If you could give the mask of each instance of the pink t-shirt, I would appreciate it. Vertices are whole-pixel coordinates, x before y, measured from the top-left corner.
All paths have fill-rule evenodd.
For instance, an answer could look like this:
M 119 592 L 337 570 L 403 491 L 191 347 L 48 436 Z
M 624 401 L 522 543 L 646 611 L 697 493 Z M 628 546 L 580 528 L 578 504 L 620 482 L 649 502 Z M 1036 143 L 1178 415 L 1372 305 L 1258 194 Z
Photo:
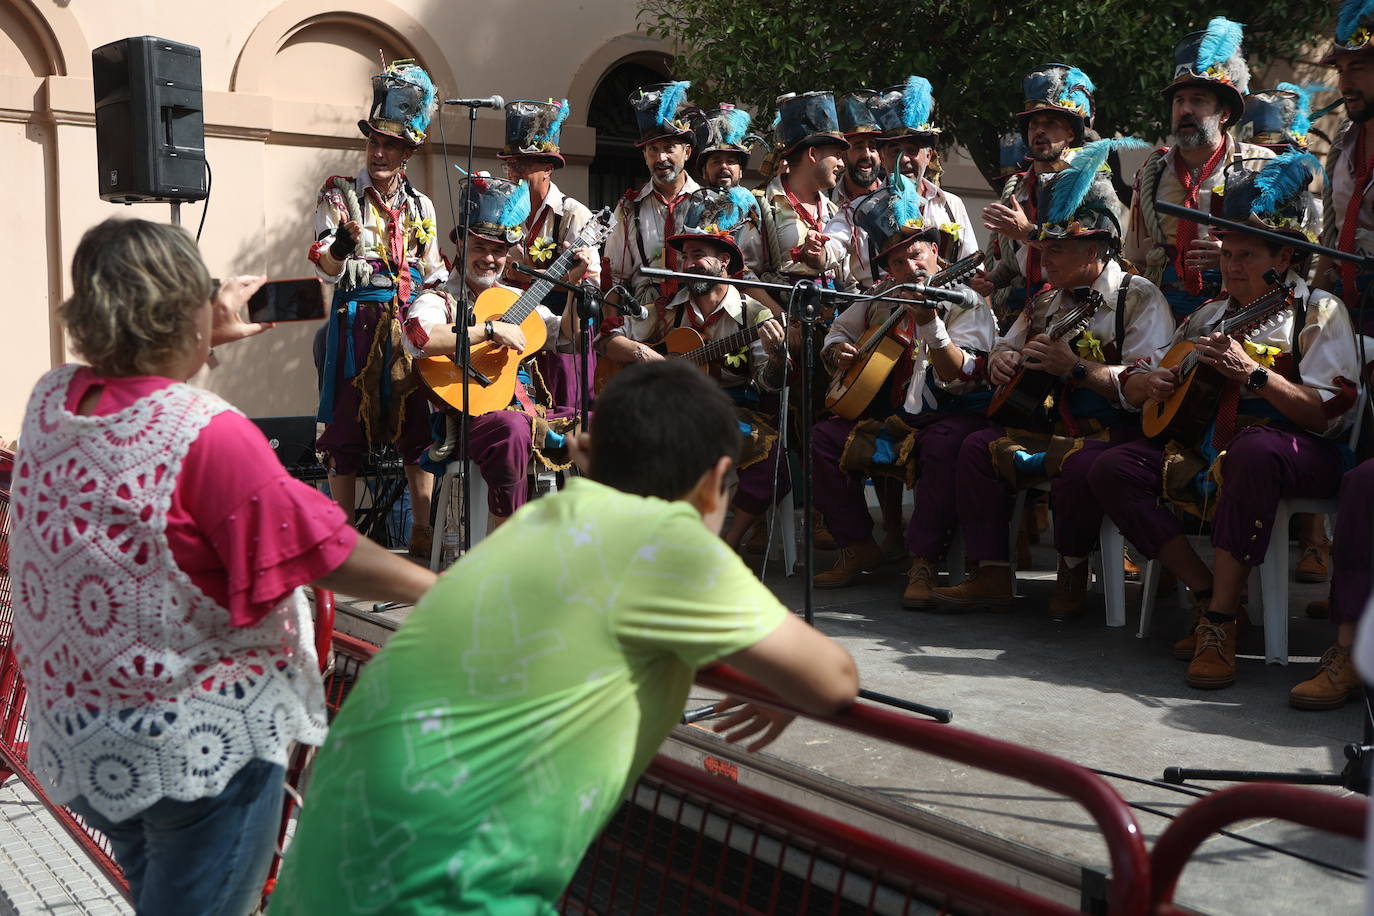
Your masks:
M 199 589 L 230 612 L 231 622 L 238 627 L 255 624 L 293 589 L 309 583 L 339 567 L 355 547 L 358 535 L 339 508 L 325 495 L 290 477 L 257 427 L 243 415 L 228 411 L 216 415 L 193 442 L 179 472 L 167 517 L 166 534 L 173 558 Z M 168 378 L 152 376 L 105 378 L 84 367 L 75 374 L 67 393 L 66 407 L 73 412 L 93 387 L 104 386 L 91 415 L 110 415 L 175 382 Z

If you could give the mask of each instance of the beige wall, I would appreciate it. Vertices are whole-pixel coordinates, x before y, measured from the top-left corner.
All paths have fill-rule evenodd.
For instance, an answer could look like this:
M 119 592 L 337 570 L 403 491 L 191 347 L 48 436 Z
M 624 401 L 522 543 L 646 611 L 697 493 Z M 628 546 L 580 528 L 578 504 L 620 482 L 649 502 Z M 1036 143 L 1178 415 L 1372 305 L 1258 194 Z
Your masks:
M 5 331 L 0 337 L 0 443 L 17 438 L 27 391 L 45 369 L 70 358 L 52 312 L 67 294 L 70 255 L 84 230 L 113 214 L 168 220 L 169 206 L 151 203 L 130 208 L 102 202 L 97 192 L 91 49 L 123 37 L 152 34 L 201 48 L 209 158 L 214 184 L 201 246 L 213 274 L 262 273 L 285 278 L 309 273 L 306 255 L 316 190 L 331 173 L 355 174 L 362 162 L 357 122 L 370 100 L 369 76 L 378 69 L 378 55 L 419 58 L 446 96 L 568 97 L 574 108 L 562 134 L 569 165 L 557 175 L 560 185 L 573 195 L 586 195 L 586 167 L 595 151 L 595 132 L 586 126 L 587 106 L 601 76 L 622 60 L 665 51 L 660 44 L 635 34 L 635 0 L 505 0 L 479 5 L 468 0 L 356 0 L 345 6 L 318 0 L 90 0 L 0 0 L 0 160 L 8 173 L 0 188 L 0 212 L 6 213 L 9 260 Z M 198 378 L 251 416 L 313 413 L 316 386 L 309 345 L 315 326 L 286 326 L 222 351 L 223 366 Z M 450 225 L 437 121 L 425 152 L 410 166 L 412 180 L 435 199 L 444 238 Z M 502 114 L 483 110 L 477 122 L 478 167 L 494 169 L 502 135 Z M 461 161 L 466 145 L 467 113 L 449 111 L 443 121 L 451 161 Z M 183 206 L 182 222 L 194 231 L 203 205 Z

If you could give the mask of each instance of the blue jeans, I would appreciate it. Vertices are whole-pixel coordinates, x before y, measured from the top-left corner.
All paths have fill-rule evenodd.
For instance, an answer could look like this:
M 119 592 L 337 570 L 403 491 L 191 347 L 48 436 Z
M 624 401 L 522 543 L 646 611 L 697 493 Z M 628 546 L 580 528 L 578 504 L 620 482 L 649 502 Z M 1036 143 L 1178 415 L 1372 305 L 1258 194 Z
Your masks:
M 109 838 L 115 857 L 127 879 L 138 916 L 173 914 L 188 916 L 244 916 L 258 904 L 274 853 L 283 803 L 284 767 L 253 759 L 238 772 L 219 795 L 186 802 L 165 798 L 129 819 L 115 824 L 91 809 L 82 795 L 72 800 L 68 807 Z

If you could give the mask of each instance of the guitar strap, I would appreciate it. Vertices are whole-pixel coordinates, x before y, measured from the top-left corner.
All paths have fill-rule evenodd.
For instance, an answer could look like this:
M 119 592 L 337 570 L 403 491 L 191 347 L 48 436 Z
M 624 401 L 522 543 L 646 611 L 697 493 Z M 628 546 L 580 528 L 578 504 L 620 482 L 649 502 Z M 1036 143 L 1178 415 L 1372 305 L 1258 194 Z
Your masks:
M 1118 291 L 1116 304 L 1115 327 L 1115 340 L 1119 358 L 1124 349 L 1125 333 L 1126 329 L 1125 306 L 1127 294 L 1133 275 L 1127 273 Z
M 1295 297 L 1293 307 L 1293 325 L 1291 342 L 1292 374 L 1290 381 L 1301 384 L 1300 364 L 1301 360 L 1300 334 L 1305 325 L 1306 309 L 1305 299 Z

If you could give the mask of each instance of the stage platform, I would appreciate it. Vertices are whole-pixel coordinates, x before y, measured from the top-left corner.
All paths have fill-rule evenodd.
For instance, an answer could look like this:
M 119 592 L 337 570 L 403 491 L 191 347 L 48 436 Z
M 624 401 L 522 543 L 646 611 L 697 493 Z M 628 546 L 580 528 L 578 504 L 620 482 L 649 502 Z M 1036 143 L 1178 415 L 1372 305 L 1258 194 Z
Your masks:
M 1264 666 L 1262 628 L 1243 635 L 1238 684 L 1226 690 L 1204 693 L 1185 686 L 1185 665 L 1169 655 L 1185 619 L 1172 593 L 1161 595 L 1151 637 L 1137 639 L 1139 585 L 1127 584 L 1128 627 L 1107 629 L 1099 592 L 1082 618 L 1055 624 L 1044 613 L 1053 585 L 1054 553 L 1037 545 L 1032 569 L 1020 572 L 1021 599 L 1008 614 L 908 612 L 899 605 L 906 567 L 898 563 L 863 578 L 853 588 L 815 592 L 816 625 L 854 654 L 864 688 L 955 711 L 954 726 L 1053 753 L 1088 767 L 1155 781 L 1167 766 L 1330 772 L 1344 767 L 1343 745 L 1361 737 L 1360 706 L 1320 714 L 1288 708 L 1287 690 L 1312 672 L 1316 659 L 1333 639 L 1333 626 L 1302 614 L 1308 600 L 1324 596 L 1326 586 L 1291 585 L 1290 665 Z M 799 721 L 769 749 L 752 759 L 698 727 L 679 727 L 664 751 L 694 764 L 707 755 L 738 764 L 738 780 L 946 856 L 1091 911 L 1107 861 L 1104 846 L 1082 808 L 1019 782 L 840 732 L 820 724 Z M 1176 901 L 1204 913 L 1359 913 L 1363 898 L 1362 853 L 1357 843 L 1274 822 L 1238 824 L 1236 833 L 1347 870 L 1339 871 L 1237 840 L 1216 836 L 1201 848 L 1180 882 Z M 1132 805 L 1149 845 L 1191 797 L 1162 787 L 1111 777 L 1111 785 Z M 382 643 L 409 609 L 379 613 L 344 602 L 338 628 Z M 801 583 L 770 562 L 766 580 L 788 607 L 801 608 Z M 698 688 L 689 705 L 708 704 L 714 697 Z M 818 568 L 828 568 L 835 554 L 818 551 Z

